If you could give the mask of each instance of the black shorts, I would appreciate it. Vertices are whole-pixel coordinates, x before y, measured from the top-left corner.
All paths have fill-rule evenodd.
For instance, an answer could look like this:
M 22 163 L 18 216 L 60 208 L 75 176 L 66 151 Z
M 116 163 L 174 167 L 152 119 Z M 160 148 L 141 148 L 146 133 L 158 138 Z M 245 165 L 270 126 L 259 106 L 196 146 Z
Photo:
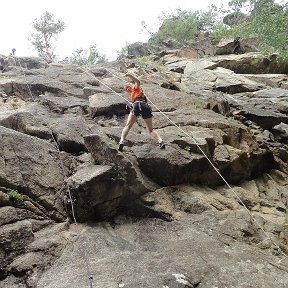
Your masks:
M 132 107 L 131 113 L 135 115 L 137 118 L 140 114 L 141 115 L 143 119 L 151 118 L 153 116 L 152 114 L 152 110 L 148 103 L 141 101 L 137 101 L 132 104 L 133 108 Z

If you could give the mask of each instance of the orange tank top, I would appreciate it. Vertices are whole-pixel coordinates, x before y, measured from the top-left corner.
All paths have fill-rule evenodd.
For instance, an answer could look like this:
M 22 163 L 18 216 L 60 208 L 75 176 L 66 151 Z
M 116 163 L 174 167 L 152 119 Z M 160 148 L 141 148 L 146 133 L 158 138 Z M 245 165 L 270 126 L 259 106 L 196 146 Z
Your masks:
M 131 101 L 134 102 L 135 102 L 136 98 L 139 97 L 143 94 L 143 91 L 141 87 L 140 86 L 137 88 L 135 88 L 135 85 L 130 85 L 132 86 L 129 86 L 127 90 L 130 92 Z

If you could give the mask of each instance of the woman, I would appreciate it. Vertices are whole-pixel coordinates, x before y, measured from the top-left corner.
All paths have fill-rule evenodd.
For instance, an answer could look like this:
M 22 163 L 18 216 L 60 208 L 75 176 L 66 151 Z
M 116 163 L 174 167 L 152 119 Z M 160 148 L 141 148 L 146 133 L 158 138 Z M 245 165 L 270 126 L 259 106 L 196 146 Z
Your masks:
M 126 91 L 130 93 L 132 105 L 132 108 L 130 112 L 125 126 L 122 131 L 121 138 L 119 144 L 119 148 L 118 150 L 122 152 L 123 150 L 125 140 L 130 130 L 136 121 L 138 116 L 141 115 L 147 127 L 149 133 L 152 138 L 158 141 L 160 148 L 163 149 L 165 148 L 165 144 L 157 132 L 153 129 L 152 120 L 152 111 L 150 107 L 147 102 L 147 98 L 146 98 L 140 85 L 140 81 L 134 76 L 128 73 L 129 74 L 125 74 L 125 77 L 128 76 L 134 84 L 128 84 L 124 86 Z

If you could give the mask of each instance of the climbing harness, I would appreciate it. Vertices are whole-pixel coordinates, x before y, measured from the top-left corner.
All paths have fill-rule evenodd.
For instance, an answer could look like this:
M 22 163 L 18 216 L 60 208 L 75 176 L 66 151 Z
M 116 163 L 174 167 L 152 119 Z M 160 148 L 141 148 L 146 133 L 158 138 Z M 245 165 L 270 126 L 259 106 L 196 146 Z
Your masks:
M 180 130 L 183 134 L 192 139 L 199 150 L 204 156 L 216 172 L 226 185 L 233 193 L 239 202 L 243 207 L 258 228 L 262 231 L 266 238 L 262 241 L 255 245 L 259 245 L 264 242 L 269 241 L 275 247 L 276 247 L 285 258 L 288 258 L 288 256 L 280 247 L 277 243 L 275 243 L 257 220 L 250 211 L 234 189 L 233 188 L 222 175 L 219 170 L 213 163 L 206 154 L 200 146 L 195 138 L 190 134 L 185 131 L 178 125 L 174 122 L 163 112 L 146 96 L 145 96 L 147 99 L 157 110 L 162 115 L 174 126 Z M 121 97 L 121 98 L 125 98 L 107 85 L 98 79 L 93 75 L 92 76 L 90 72 L 89 74 L 85 69 L 82 69 L 85 73 L 91 76 L 102 84 L 115 94 Z M 114 73 L 107 69 L 106 69 L 110 74 L 122 81 L 127 81 Z

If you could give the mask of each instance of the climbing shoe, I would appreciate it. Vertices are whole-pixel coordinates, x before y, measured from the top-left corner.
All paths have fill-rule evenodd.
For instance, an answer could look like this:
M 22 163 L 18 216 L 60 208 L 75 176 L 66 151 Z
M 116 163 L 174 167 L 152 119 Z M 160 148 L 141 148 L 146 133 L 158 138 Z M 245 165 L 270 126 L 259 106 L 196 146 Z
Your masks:
M 159 144 L 159 146 L 161 149 L 165 149 L 165 144 L 162 140 Z
M 121 153 L 123 150 L 124 144 L 120 143 L 118 149 Z

